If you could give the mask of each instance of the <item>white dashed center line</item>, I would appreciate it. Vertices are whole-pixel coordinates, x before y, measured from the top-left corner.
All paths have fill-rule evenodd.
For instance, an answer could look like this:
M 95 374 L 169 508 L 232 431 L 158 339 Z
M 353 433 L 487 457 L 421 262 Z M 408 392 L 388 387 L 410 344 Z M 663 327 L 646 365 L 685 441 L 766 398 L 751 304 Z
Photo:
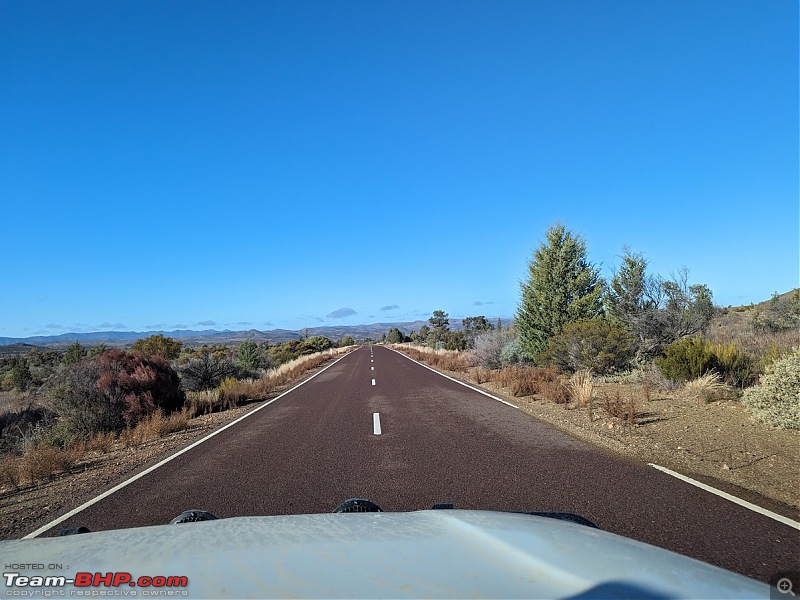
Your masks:
M 379 413 L 373 413 L 373 431 L 374 435 L 381 435 L 382 431 L 381 430 L 380 418 Z
M 373 377 L 372 381 L 372 385 L 374 386 L 376 385 L 376 381 Z

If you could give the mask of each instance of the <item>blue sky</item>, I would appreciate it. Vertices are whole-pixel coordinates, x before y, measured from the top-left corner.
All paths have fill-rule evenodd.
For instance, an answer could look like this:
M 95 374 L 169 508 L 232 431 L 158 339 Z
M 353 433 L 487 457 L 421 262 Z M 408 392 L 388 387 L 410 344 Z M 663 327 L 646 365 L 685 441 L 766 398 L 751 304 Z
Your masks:
M 798 3 L 792 0 L 653 0 L 269 2 L 2 0 L 0 8 L 0 249 L 4 258 L 0 337 L 114 329 L 263 329 L 413 320 L 442 308 L 452 316 L 513 316 L 530 254 L 556 220 L 585 237 L 590 259 L 608 276 L 625 244 L 648 257 L 653 274 L 690 268 L 692 282 L 708 284 L 718 305 L 755 303 L 798 286 Z

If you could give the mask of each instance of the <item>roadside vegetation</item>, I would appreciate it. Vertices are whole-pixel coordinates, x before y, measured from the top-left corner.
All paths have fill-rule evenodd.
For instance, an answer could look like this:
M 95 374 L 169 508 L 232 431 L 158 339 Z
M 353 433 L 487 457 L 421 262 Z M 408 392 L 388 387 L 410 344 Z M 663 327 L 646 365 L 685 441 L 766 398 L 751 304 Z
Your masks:
M 740 401 L 755 421 L 779 428 L 800 429 L 800 288 L 755 306 L 722 308 L 714 304 L 712 291 L 705 285 L 691 282 L 688 269 L 681 268 L 667 277 L 649 273 L 646 257 L 624 247 L 620 264 L 608 280 L 601 277 L 599 269 L 589 261 L 585 240 L 560 224 L 551 227 L 529 261 L 527 276 L 520 286 L 520 300 L 513 325 L 503 328 L 481 316 L 465 318 L 457 330 L 451 329 L 449 317 L 443 310 L 434 311 L 427 326 L 406 335 L 398 330 L 389 331 L 383 341 L 397 344 L 414 358 L 449 371 L 465 373 L 478 384 L 493 382 L 514 397 L 534 396 L 568 408 L 583 408 L 592 420 L 604 413 L 624 425 L 636 425 L 647 412 L 645 405 L 658 393 L 699 402 Z
M 221 345 L 190 347 L 163 335 L 155 335 L 137 341 L 127 350 L 99 346 L 87 348 L 76 342 L 63 351 L 33 349 L 21 354 L 0 358 L 0 490 L 16 490 L 52 478 L 113 449 L 139 446 L 192 426 L 192 419 L 270 398 L 305 374 L 352 347 L 353 339 L 341 340 L 339 345 L 320 335 L 273 345 L 245 341 L 235 348 Z

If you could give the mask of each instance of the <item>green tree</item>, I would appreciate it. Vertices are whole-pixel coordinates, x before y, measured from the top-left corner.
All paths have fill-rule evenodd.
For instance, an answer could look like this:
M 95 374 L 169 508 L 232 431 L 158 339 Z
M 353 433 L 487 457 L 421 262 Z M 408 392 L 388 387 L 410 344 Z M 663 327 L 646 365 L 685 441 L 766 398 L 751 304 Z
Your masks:
M 257 344 L 252 340 L 246 340 L 241 343 L 237 350 L 236 363 L 246 372 L 253 373 L 259 369 L 261 365 L 261 353 Z
M 424 339 L 426 344 L 435 348 L 443 348 L 446 346 L 449 329 L 449 314 L 441 310 L 436 310 L 428 320 L 431 326 L 430 330 L 425 326 L 420 329 L 428 329 L 428 333 Z
M 332 341 L 328 338 L 324 336 L 312 336 L 303 340 L 302 345 L 303 348 L 302 353 L 307 354 L 324 351 L 331 348 L 333 345 Z
M 433 329 L 439 329 L 445 331 L 449 329 L 449 314 L 441 310 L 435 310 L 432 316 L 428 320 L 430 324 Z
M 427 325 L 422 325 L 419 332 L 417 335 L 417 338 L 420 343 L 426 343 L 426 342 L 431 330 Z
M 64 365 L 70 365 L 79 363 L 86 355 L 86 349 L 77 341 L 76 341 L 66 349 L 62 357 L 62 361 Z
M 101 343 L 91 347 L 88 351 L 88 355 L 91 359 L 101 355 L 109 349 L 107 345 L 103 343 Z
M 612 278 L 605 297 L 607 314 L 613 319 L 627 326 L 636 321 L 647 307 L 646 291 L 647 279 L 646 273 L 647 261 L 642 254 L 633 254 L 630 249 L 626 247 L 622 257 L 623 263 L 619 270 L 615 272 Z
M 26 391 L 33 381 L 33 377 L 31 373 L 27 359 L 22 356 L 14 356 L 11 360 L 10 381 L 13 388 L 20 391 Z
M 356 344 L 355 343 L 355 341 L 351 336 L 347 335 L 342 338 L 341 339 L 338 344 L 339 347 L 344 347 L 352 345 Z
M 465 332 L 469 335 L 473 335 L 485 331 L 490 331 L 493 327 L 483 315 L 479 316 L 462 319 L 462 325 Z
M 397 328 L 391 328 L 386 336 L 386 342 L 391 344 L 402 343 L 405 338 L 404 334 Z
M 521 283 L 521 300 L 517 310 L 516 318 L 520 345 L 526 358 L 533 361 L 545 349 L 548 339 L 559 333 L 566 324 L 600 316 L 602 309 L 603 282 L 598 271 L 588 260 L 586 246 L 583 238 L 567 231 L 563 225 L 553 225 L 547 231 L 545 240 L 535 251 L 528 265 L 528 278 Z
M 463 318 L 462 320 L 463 334 L 467 347 L 474 347 L 474 343 L 477 335 L 483 332 L 492 330 L 493 328 L 492 324 L 488 322 L 484 315 L 479 316 Z
M 174 360 L 179 356 L 183 345 L 181 341 L 177 341 L 170 337 L 166 337 L 161 334 L 156 334 L 145 338 L 139 339 L 135 341 L 130 350 L 133 353 L 141 356 L 148 357 L 160 356 L 168 360 Z

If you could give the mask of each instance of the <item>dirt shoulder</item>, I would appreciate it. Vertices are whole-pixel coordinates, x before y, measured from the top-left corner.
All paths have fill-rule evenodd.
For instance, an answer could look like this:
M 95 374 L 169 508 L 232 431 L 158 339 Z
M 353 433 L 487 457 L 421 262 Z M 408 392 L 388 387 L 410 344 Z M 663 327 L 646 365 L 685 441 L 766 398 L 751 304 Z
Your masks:
M 732 399 L 707 402 L 674 394 L 645 391 L 640 384 L 602 384 L 597 387 L 591 409 L 554 403 L 535 396 L 514 397 L 508 390 L 490 381 L 477 384 L 474 368 L 462 373 L 436 369 L 440 372 L 503 399 L 538 419 L 542 420 L 575 437 L 599 447 L 647 463 L 657 464 L 707 484 L 764 508 L 800 521 L 800 431 L 775 428 L 754 422 L 746 412 L 740 399 Z M 603 398 L 621 388 L 625 397 L 634 397 L 636 409 L 636 425 L 626 425 L 621 418 L 612 417 L 603 407 Z

